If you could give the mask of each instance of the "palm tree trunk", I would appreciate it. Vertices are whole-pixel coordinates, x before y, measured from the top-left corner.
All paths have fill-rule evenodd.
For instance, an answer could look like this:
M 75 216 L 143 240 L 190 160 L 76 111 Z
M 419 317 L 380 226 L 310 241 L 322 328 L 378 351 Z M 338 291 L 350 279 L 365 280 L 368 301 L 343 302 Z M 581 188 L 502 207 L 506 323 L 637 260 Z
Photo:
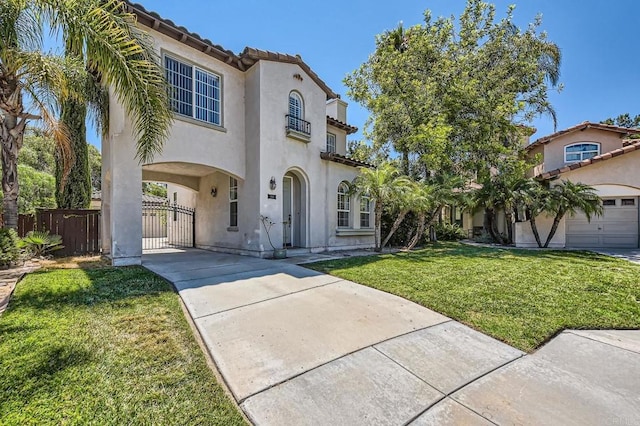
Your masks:
M 505 209 L 505 215 L 507 231 L 507 239 L 506 244 L 510 244 L 509 245 L 513 244 L 513 224 L 514 212 L 510 209 Z
M 375 229 L 374 234 L 375 232 L 375 252 L 382 252 L 382 247 L 380 244 L 381 237 L 382 215 L 382 202 L 376 202 L 374 211 Z
M 17 117 L 7 114 L 2 120 L 0 126 L 0 142 L 2 146 L 2 179 L 3 201 L 3 217 L 4 227 L 17 230 L 18 224 L 18 204 L 19 188 L 17 162 L 19 149 L 22 144 L 23 132 L 25 123 L 18 124 Z
M 385 247 L 391 238 L 398 229 L 406 216 L 407 215 L 409 210 L 402 210 L 397 217 L 394 222 L 389 232 L 380 246 Z
M 502 242 L 499 238 L 497 230 L 495 224 L 495 215 L 494 210 L 489 208 L 485 208 L 484 223 L 484 227 L 491 237 L 493 241 L 500 244 Z
M 420 213 L 419 216 L 418 220 L 418 224 L 415 235 L 413 237 L 409 243 L 406 248 L 409 250 L 413 249 L 418 243 L 424 232 L 426 224 L 426 216 L 424 213 Z
M 564 215 L 564 213 L 559 213 L 554 217 L 554 221 L 548 235 L 543 248 L 547 248 L 556 232 L 558 227 L 561 220 Z
M 528 212 L 530 225 L 536 241 L 539 248 L 543 248 L 540 238 L 536 223 L 535 216 L 529 210 Z

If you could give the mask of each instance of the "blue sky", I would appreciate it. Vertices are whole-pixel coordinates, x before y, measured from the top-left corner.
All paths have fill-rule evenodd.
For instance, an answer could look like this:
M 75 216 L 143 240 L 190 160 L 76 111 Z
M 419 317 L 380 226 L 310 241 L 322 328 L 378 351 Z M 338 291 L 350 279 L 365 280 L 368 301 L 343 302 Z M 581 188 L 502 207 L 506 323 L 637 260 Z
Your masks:
M 459 16 L 466 3 L 462 0 L 396 0 L 392 2 L 376 0 L 330 0 L 316 1 L 254 0 L 205 2 L 201 0 L 138 0 L 146 8 L 239 54 L 245 46 L 300 55 L 327 84 L 349 102 L 348 122 L 362 129 L 368 116 L 367 111 L 346 97 L 346 88 L 342 82 L 345 75 L 363 63 L 374 49 L 375 35 L 393 28 L 402 20 L 406 27 L 422 22 L 423 11 L 430 8 L 433 16 Z M 523 28 L 539 13 L 543 16 L 542 29 L 548 33 L 549 39 L 559 45 L 563 54 L 561 81 L 565 87 L 561 93 L 552 93 L 550 98 L 557 112 L 559 130 L 586 121 L 597 121 L 623 113 L 640 114 L 640 61 L 637 56 L 640 19 L 640 0 L 514 0 L 496 1 L 497 17 L 503 17 L 509 4 L 516 4 L 515 22 Z M 532 124 L 538 129 L 533 139 L 554 132 L 551 118 L 541 117 Z M 89 140 L 99 146 L 98 137 L 89 134 Z M 362 138 L 359 132 L 352 139 Z

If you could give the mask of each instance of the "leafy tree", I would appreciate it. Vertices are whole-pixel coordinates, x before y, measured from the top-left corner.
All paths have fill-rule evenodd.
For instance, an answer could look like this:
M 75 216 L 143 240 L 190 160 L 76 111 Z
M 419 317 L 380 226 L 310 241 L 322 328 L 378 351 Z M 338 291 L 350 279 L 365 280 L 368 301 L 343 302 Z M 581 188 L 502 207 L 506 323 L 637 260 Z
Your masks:
M 375 247 L 378 252 L 382 250 L 381 239 L 382 215 L 383 211 L 394 199 L 397 193 L 404 190 L 411 184 L 407 177 L 401 175 L 399 170 L 390 163 L 385 163 L 374 169 L 362 168 L 359 175 L 354 182 L 355 189 L 359 194 L 368 196 L 374 204 Z
M 380 149 L 363 141 L 349 141 L 347 145 L 347 156 L 355 160 L 374 165 L 378 165 L 389 161 L 389 153 L 383 149 Z
M 143 194 L 153 195 L 158 197 L 167 198 L 167 187 L 165 184 L 161 184 L 152 182 L 143 182 L 142 187 Z
M 61 120 L 69 132 L 72 157 L 71 163 L 67 165 L 68 174 L 62 161 L 64 153 L 59 148 L 56 153 L 57 160 L 56 165 L 56 200 L 59 208 L 68 209 L 84 209 L 90 207 L 92 189 L 89 165 L 88 146 L 86 139 L 86 106 L 75 99 L 68 99 L 63 102 Z
M 550 114 L 555 122 L 555 113 L 548 99 L 548 89 L 559 84 L 560 49 L 538 30 L 541 22 L 538 17 L 525 31 L 517 28 L 513 22 L 513 7 L 509 8 L 505 18 L 496 21 L 494 7 L 479 0 L 469 0 L 465 10 L 456 23 L 453 18 L 432 19 L 429 11 L 425 11 L 425 23 L 406 29 L 400 27 L 377 36 L 376 50 L 362 66 L 347 76 L 345 80 L 350 96 L 369 110 L 371 114 L 365 134 L 378 146 L 390 143 L 396 151 L 402 153 L 404 173 L 409 173 L 409 159 L 413 155 L 417 158 L 415 163 L 425 178 L 434 173 L 445 173 L 484 178 L 506 156 L 510 156 L 522 147 L 522 124 L 541 114 Z
M 134 133 L 137 138 L 137 158 L 142 162 L 149 162 L 155 153 L 160 151 L 167 136 L 172 117 L 163 73 L 149 39 L 135 24 L 135 16 L 126 11 L 126 5 L 118 0 L 83 0 L 67 1 L 41 0 L 4 0 L 0 5 L 0 129 L 0 143 L 2 147 L 2 177 L 4 226 L 17 229 L 19 185 L 18 174 L 18 154 L 23 143 L 24 130 L 30 120 L 40 120 L 61 151 L 64 163 L 70 166 L 72 157 L 69 132 L 54 119 L 52 101 L 78 100 L 92 108 L 87 88 L 94 86 L 88 80 L 97 78 L 101 87 L 109 87 L 133 120 Z M 45 30 L 49 30 L 75 52 L 84 52 L 85 58 L 65 57 L 43 52 L 42 45 Z M 104 111 L 93 110 L 93 116 L 100 124 L 106 125 Z
M 629 113 L 625 113 L 613 118 L 608 118 L 600 123 L 606 124 L 629 128 L 640 128 L 640 113 L 633 118 Z
M 90 171 L 92 189 L 96 191 L 101 191 L 101 186 L 102 160 L 100 151 L 96 147 L 91 144 L 87 144 L 88 146 L 89 167 Z
M 33 127 L 26 129 L 23 141 L 23 145 L 20 151 L 20 155 L 17 163 L 28 166 L 36 170 L 50 175 L 54 175 L 56 161 L 54 157 L 55 141 L 50 138 L 39 129 Z
M 18 199 L 18 210 L 19 214 L 32 214 L 39 208 L 56 208 L 56 203 L 55 194 L 56 192 L 54 176 L 46 172 L 38 170 L 28 165 L 23 164 L 19 164 L 18 168 L 19 182 L 21 189 L 20 195 Z M 0 199 L 4 198 L 2 192 L 0 192 Z

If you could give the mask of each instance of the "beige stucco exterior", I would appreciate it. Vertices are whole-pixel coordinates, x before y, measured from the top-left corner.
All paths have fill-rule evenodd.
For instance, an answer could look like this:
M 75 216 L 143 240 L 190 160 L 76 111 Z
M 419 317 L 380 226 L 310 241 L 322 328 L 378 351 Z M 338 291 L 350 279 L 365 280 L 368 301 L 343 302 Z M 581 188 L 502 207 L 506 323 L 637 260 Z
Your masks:
M 345 124 L 347 103 L 337 98 L 327 100 L 327 93 L 299 64 L 259 60 L 247 70 L 242 71 L 150 28 L 143 27 L 152 37 L 158 55 L 169 55 L 220 76 L 222 89 L 222 126 L 215 126 L 176 114 L 170 134 L 162 152 L 149 164 L 139 165 L 135 158 L 136 150 L 131 121 L 115 98 L 110 100 L 110 129 L 103 141 L 103 250 L 118 265 L 139 264 L 142 252 L 141 195 L 140 184 L 143 180 L 169 183 L 170 196 L 175 189 L 188 206 L 196 209 L 196 246 L 207 249 L 260 256 L 269 255 L 272 250 L 260 219 L 261 214 L 280 224 L 288 218 L 283 217 L 283 177 L 290 176 L 294 184 L 297 245 L 311 251 L 373 246 L 373 229 L 359 229 L 359 199 L 352 197 L 350 227 L 337 230 L 337 188 L 340 182 L 353 180 L 358 175 L 358 168 L 320 159 L 320 153 L 326 149 L 326 135 L 328 131 L 336 135 L 336 152 L 345 155 L 347 131 L 327 124 L 327 115 Z M 311 132 L 307 139 L 287 136 L 285 117 L 288 112 L 289 93 L 296 91 L 304 101 L 304 119 L 310 123 Z M 238 180 L 238 227 L 229 226 L 229 177 Z M 284 226 L 273 226 L 270 235 L 276 247 L 282 246 Z M 276 189 L 269 188 L 272 177 L 276 183 Z M 212 188 L 216 188 L 217 195 L 212 197 Z
M 551 184 L 560 180 L 568 180 L 574 182 L 580 182 L 594 187 L 600 197 L 605 199 L 618 197 L 635 198 L 640 196 L 640 150 L 634 150 L 623 154 L 597 161 L 572 170 L 564 170 L 552 180 Z M 528 152 L 532 156 L 537 153 L 544 152 L 544 164 L 536 168 L 536 175 L 557 169 L 561 169 L 570 163 L 564 163 L 564 148 L 568 145 L 583 142 L 596 143 L 600 145 L 602 154 L 621 149 L 623 145 L 623 141 L 619 133 L 600 129 L 588 128 L 584 130 L 578 130 L 558 137 L 543 145 L 538 146 Z M 516 247 L 537 247 L 528 221 L 516 224 Z M 556 234 L 550 245 L 552 247 L 563 247 L 567 246 L 566 231 L 566 217 L 561 222 Z M 544 242 L 552 219 L 543 215 L 538 218 L 538 226 L 540 230 L 540 235 Z M 612 216 L 605 214 L 604 218 Z M 632 220 L 637 221 L 635 216 Z

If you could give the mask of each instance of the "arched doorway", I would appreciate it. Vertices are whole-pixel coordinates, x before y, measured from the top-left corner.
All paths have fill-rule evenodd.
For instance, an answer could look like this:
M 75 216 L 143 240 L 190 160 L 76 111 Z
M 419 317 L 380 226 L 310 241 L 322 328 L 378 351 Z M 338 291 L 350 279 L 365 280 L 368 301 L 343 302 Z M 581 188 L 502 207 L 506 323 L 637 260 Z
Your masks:
M 308 246 L 308 195 L 307 181 L 302 172 L 295 170 L 290 170 L 284 175 L 282 184 L 283 192 L 282 202 L 283 222 L 283 245 L 286 247 L 299 247 L 303 248 Z

